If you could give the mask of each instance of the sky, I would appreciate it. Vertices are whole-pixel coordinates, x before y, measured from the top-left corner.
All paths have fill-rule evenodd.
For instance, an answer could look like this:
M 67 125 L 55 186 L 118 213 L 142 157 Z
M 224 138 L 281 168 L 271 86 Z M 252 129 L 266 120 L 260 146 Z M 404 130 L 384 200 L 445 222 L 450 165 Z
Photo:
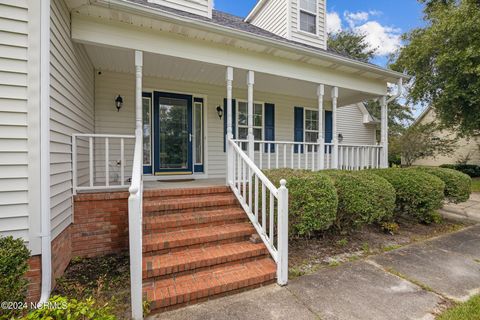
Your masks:
M 359 33 L 365 34 L 366 38 L 372 49 L 376 49 L 376 56 L 372 62 L 382 66 L 386 66 L 389 54 L 393 53 L 401 44 L 401 34 L 417 27 L 422 26 L 422 7 L 417 0 L 404 0 L 400 1 L 386 0 L 327 0 L 327 27 L 330 32 L 335 32 L 342 29 L 349 29 Z M 257 0 L 215 0 L 215 9 L 227 12 L 244 18 L 254 6 Z

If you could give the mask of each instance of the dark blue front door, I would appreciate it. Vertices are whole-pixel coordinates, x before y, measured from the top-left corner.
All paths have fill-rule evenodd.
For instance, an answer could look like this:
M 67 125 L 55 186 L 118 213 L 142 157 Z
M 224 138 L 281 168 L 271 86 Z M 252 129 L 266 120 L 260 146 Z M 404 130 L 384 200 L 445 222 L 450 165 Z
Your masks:
M 159 175 L 163 174 L 184 173 L 192 172 L 192 96 L 178 94 L 159 92 L 154 92 L 153 116 L 154 120 L 154 146 L 153 150 L 154 156 L 154 174 Z

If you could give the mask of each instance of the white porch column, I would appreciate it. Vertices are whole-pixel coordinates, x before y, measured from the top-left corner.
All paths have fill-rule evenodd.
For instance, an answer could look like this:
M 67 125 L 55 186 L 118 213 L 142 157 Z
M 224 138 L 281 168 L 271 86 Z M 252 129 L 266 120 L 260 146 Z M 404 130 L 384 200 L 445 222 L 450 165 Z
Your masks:
M 380 99 L 381 111 L 381 142 L 382 150 L 381 155 L 380 164 L 382 168 L 388 168 L 389 165 L 388 160 L 388 112 L 386 96 L 382 96 Z
M 227 179 L 226 183 L 228 187 L 233 180 L 234 171 L 233 164 L 233 152 L 232 148 L 229 143 L 229 139 L 233 139 L 233 132 L 232 125 L 233 121 L 232 116 L 233 81 L 233 67 L 227 67 L 226 72 L 227 94 L 227 125 L 226 142 L 227 162 Z
M 324 98 L 324 85 L 320 84 L 317 89 L 318 105 L 318 122 L 319 130 L 318 141 L 317 141 L 319 146 L 318 155 L 319 166 L 318 169 L 323 171 L 324 167 L 325 144 L 324 137 L 323 120 L 324 112 L 324 108 L 323 104 Z
M 134 215 L 129 209 L 129 226 L 130 230 L 129 235 L 130 261 L 131 289 L 132 318 L 136 320 L 143 319 L 142 276 L 142 222 L 141 205 L 140 203 L 139 215 Z M 143 137 L 142 122 L 142 79 L 143 57 L 143 51 L 135 51 L 135 75 L 136 79 L 135 94 L 135 102 L 136 126 L 135 133 L 136 137 Z M 143 166 L 140 166 L 140 170 L 143 170 Z M 143 155 L 139 158 L 143 160 Z
M 333 145 L 332 164 L 332 168 L 334 169 L 338 169 L 338 151 L 339 149 L 338 144 L 337 123 L 337 114 L 338 92 L 338 87 L 333 87 L 332 90 L 332 131 Z
M 253 123 L 254 101 L 253 94 L 254 76 L 254 72 L 252 71 L 248 71 L 247 77 L 248 97 L 248 155 L 251 160 L 254 161 L 254 140 Z

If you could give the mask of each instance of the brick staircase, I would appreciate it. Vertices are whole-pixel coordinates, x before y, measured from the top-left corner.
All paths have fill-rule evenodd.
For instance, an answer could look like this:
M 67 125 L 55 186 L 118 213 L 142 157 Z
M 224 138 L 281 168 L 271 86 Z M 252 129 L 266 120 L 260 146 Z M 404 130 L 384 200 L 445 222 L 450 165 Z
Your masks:
M 162 311 L 205 300 L 211 297 L 224 295 L 274 282 L 276 271 L 276 266 L 263 242 L 257 243 L 248 240 L 256 232 L 245 213 L 228 187 L 203 187 L 205 188 L 183 189 L 147 190 L 144 194 L 143 259 L 143 291 L 152 311 Z

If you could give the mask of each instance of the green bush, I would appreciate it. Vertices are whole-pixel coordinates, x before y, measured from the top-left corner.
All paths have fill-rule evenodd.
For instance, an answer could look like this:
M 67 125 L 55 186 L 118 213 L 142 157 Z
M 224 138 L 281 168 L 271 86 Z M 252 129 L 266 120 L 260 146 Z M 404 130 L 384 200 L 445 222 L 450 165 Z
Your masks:
M 439 216 L 437 210 L 442 207 L 443 203 L 445 185 L 443 181 L 435 176 L 420 171 L 394 168 L 386 169 L 372 170 L 370 171 L 384 178 L 392 184 L 396 191 L 396 211 L 398 215 L 405 215 L 408 217 L 412 217 L 421 222 L 428 223 L 435 222 Z
M 471 193 L 471 184 L 472 180 L 469 176 L 461 172 L 451 169 L 444 168 L 424 167 L 415 167 L 411 169 L 422 171 L 435 176 L 441 179 L 445 183 L 445 187 L 444 194 L 446 199 L 451 202 L 456 203 L 466 202 L 469 198 Z
M 55 296 L 50 298 L 49 302 L 43 306 L 31 312 L 24 317 L 23 320 L 56 319 L 54 320 L 88 320 L 92 319 L 99 320 L 113 320 L 117 318 L 111 313 L 111 309 L 108 305 L 98 306 L 93 298 L 88 298 L 84 301 L 79 301 L 60 296 Z
M 8 237 L 0 237 L 0 302 L 24 302 L 28 283 L 24 276 L 28 269 L 28 260 L 30 256 L 30 252 L 25 245 L 23 239 L 15 239 L 10 236 Z M 9 318 L 18 314 L 18 310 L 11 310 L 0 308 L 0 318 Z
M 456 170 L 468 175 L 473 178 L 475 178 L 480 177 L 480 166 L 476 165 L 464 164 L 445 164 L 440 166 L 442 168 L 446 168 Z
M 329 177 L 325 176 L 319 178 L 311 172 L 307 171 L 287 169 L 265 170 L 266 175 L 276 187 L 280 186 L 280 179 L 286 179 L 289 192 L 289 229 L 291 235 L 311 237 L 315 232 L 324 231 L 330 228 L 336 220 L 336 213 L 338 201 L 336 190 L 332 181 Z
M 369 172 L 351 171 L 325 171 L 316 174 L 321 177 L 327 175 L 333 179 L 337 192 L 339 202 L 338 206 L 336 224 L 337 228 L 342 229 L 355 228 L 365 224 L 377 223 L 391 220 L 394 214 L 395 204 L 395 190 L 389 182 L 383 178 Z

